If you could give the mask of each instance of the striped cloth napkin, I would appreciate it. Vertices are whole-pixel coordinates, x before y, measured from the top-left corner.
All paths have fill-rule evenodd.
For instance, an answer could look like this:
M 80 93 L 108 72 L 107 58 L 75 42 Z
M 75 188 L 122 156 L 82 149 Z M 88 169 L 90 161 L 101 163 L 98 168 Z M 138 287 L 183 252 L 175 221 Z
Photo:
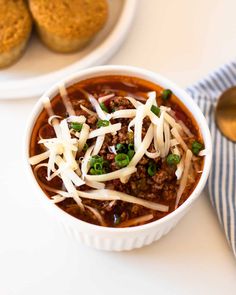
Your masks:
M 221 224 L 225 232 L 227 239 L 233 250 L 235 257 L 236 255 L 236 144 L 226 139 L 217 128 L 214 119 L 214 111 L 217 100 L 221 93 L 232 86 L 236 86 L 236 62 L 231 62 L 211 73 L 206 78 L 201 80 L 187 89 L 187 91 L 193 98 L 202 110 L 208 122 L 212 137 L 213 143 L 213 156 L 212 167 L 207 185 L 208 185 L 211 202 L 216 211 Z

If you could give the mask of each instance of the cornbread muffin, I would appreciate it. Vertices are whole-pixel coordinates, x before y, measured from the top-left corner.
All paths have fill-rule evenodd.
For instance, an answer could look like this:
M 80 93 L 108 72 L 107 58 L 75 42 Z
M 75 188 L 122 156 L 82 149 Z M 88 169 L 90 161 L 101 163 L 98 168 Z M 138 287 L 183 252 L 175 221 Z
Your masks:
M 85 46 L 105 24 L 108 14 L 108 6 L 106 0 L 29 0 L 29 4 L 31 12 L 36 24 L 38 32 L 44 44 L 54 51 L 66 53 L 76 51 Z
M 0 68 L 6 67 L 18 60 L 18 59 L 23 53 L 29 38 L 31 32 L 32 26 L 32 19 L 24 0 L 0 0 Z

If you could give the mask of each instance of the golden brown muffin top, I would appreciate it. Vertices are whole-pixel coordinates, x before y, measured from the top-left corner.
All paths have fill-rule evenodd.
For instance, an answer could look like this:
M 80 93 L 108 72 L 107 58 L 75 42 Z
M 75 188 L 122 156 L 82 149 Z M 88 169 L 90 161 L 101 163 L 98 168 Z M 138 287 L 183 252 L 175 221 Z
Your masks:
M 24 0 L 0 0 L 0 53 L 6 52 L 21 44 L 21 42 L 25 40 L 29 36 L 32 27 L 32 23 L 31 16 L 25 3 Z
M 49 32 L 53 33 L 61 37 L 74 38 L 80 37 L 83 38 L 88 38 L 92 36 L 99 31 L 107 20 L 108 12 L 108 6 L 106 0 L 35 0 L 29 0 L 29 3 L 32 15 L 38 25 L 43 28 Z

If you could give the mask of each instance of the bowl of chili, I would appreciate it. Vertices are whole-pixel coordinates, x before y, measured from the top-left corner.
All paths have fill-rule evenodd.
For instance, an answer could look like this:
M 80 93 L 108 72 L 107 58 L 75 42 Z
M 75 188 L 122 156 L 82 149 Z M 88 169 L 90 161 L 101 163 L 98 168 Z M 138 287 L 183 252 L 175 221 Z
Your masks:
M 29 177 L 33 182 L 35 195 L 53 217 L 60 220 L 67 232 L 77 240 L 98 249 L 114 251 L 130 250 L 150 244 L 169 232 L 186 213 L 203 190 L 210 170 L 212 153 L 211 137 L 206 120 L 199 108 L 184 90 L 160 75 L 143 69 L 127 66 L 100 66 L 78 72 L 52 86 L 37 102 L 28 121 L 25 142 L 25 161 Z

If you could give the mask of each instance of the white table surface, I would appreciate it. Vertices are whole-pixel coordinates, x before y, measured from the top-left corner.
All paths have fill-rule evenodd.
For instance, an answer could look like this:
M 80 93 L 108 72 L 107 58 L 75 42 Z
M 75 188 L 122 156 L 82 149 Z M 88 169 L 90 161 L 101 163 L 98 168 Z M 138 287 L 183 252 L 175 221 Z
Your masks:
M 0 102 L 1 165 L 0 180 L 1 187 L 0 226 L 0 295 L 31 295 L 52 294 L 63 295 L 86 294 L 106 295 L 135 294 L 198 294 L 236 294 L 236 267 L 234 258 L 208 198 L 207 192 L 203 193 L 191 210 L 182 220 L 175 229 L 159 241 L 145 248 L 129 252 L 119 253 L 109 253 L 96 251 L 68 240 L 59 226 L 39 207 L 31 193 L 30 185 L 26 180 L 22 162 L 22 141 L 26 120 L 35 102 L 34 100 Z M 236 53 L 236 23 L 235 18 L 236 0 L 140 0 L 135 20 L 128 37 L 122 47 L 109 63 L 114 64 L 127 64 L 145 67 L 163 74 L 184 87 L 206 74 L 215 67 L 235 57 Z

